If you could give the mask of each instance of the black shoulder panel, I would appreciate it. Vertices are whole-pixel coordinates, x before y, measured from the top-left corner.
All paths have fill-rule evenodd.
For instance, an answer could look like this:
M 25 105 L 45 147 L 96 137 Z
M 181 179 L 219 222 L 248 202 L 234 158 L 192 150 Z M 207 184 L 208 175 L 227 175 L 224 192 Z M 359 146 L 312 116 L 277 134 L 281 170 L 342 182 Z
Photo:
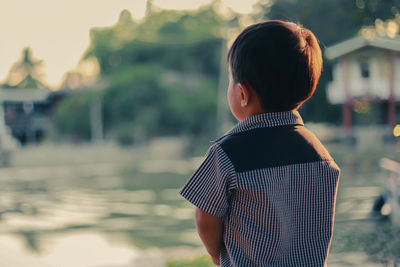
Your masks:
M 220 141 L 221 146 L 232 162 L 237 172 L 295 164 L 327 160 L 331 160 L 330 155 L 315 135 L 310 132 L 303 125 L 286 125 L 284 126 L 260 128 L 227 136 Z

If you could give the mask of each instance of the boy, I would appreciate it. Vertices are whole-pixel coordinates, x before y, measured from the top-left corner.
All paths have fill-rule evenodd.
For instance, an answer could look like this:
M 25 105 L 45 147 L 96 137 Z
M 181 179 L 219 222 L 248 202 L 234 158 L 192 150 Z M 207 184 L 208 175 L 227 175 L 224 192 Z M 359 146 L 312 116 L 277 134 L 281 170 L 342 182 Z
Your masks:
M 228 100 L 231 111 L 239 122 L 236 126 L 212 145 L 208 152 L 204 161 L 179 193 L 196 206 L 196 222 L 198 233 L 214 263 L 223 266 L 325 266 L 333 231 L 333 227 L 336 193 L 340 170 L 327 151 L 315 136 L 305 128 L 297 109 L 312 96 L 321 73 L 322 63 L 321 51 L 317 40 L 311 31 L 293 23 L 275 20 L 262 22 L 248 27 L 235 40 L 228 53 L 230 80 L 228 91 Z

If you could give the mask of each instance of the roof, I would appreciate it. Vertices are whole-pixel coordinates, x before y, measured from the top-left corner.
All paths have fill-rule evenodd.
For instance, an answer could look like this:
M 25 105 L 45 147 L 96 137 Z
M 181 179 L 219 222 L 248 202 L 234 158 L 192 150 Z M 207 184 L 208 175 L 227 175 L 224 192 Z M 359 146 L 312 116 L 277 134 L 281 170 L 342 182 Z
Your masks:
M 0 103 L 4 101 L 21 102 L 45 102 L 50 94 L 52 93 L 52 91 L 44 89 L 18 89 L 12 88 L 10 89 L 0 88 Z
M 376 36 L 371 39 L 367 39 L 363 36 L 358 36 L 341 42 L 336 44 L 329 47 L 325 50 L 325 54 L 328 59 L 335 59 L 343 56 L 364 47 L 373 47 L 378 48 L 400 52 L 400 36 L 398 35 L 393 38 Z

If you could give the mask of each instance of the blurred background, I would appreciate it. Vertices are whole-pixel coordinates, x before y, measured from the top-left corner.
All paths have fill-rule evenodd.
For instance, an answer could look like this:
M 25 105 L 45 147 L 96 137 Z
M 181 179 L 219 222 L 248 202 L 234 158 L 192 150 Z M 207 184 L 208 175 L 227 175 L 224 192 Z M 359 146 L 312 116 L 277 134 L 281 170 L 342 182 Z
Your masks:
M 124 0 L 102 1 L 0 0 L 0 193 L 0 266 L 68 266 L 80 267 L 171 266 L 212 266 L 197 236 L 193 219 L 195 209 L 177 194 L 201 160 L 211 142 L 235 124 L 226 103 L 227 75 L 226 52 L 234 37 L 247 25 L 265 19 L 282 19 L 297 22 L 312 30 L 320 41 L 324 56 L 324 69 L 315 96 L 301 107 L 300 112 L 306 124 L 324 143 L 342 169 L 336 212 L 335 230 L 328 262 L 329 266 L 400 266 L 400 142 L 399 108 L 400 92 L 400 0 L 394 0 L 200 0 Z

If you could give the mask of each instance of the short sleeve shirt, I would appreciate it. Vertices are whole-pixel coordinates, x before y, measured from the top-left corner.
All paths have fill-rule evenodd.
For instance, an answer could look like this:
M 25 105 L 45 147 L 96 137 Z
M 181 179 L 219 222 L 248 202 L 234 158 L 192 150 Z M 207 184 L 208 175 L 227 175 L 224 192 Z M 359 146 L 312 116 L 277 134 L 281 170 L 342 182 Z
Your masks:
M 304 127 L 301 117 L 297 111 L 283 112 L 258 114 L 250 117 L 239 123 L 230 131 L 212 145 L 206 155 L 205 159 L 180 192 L 183 197 L 208 214 L 222 218 L 224 231 L 223 236 L 224 246 L 221 252 L 221 266 L 325 266 L 332 236 L 336 194 L 340 170 L 326 149 L 314 135 Z

